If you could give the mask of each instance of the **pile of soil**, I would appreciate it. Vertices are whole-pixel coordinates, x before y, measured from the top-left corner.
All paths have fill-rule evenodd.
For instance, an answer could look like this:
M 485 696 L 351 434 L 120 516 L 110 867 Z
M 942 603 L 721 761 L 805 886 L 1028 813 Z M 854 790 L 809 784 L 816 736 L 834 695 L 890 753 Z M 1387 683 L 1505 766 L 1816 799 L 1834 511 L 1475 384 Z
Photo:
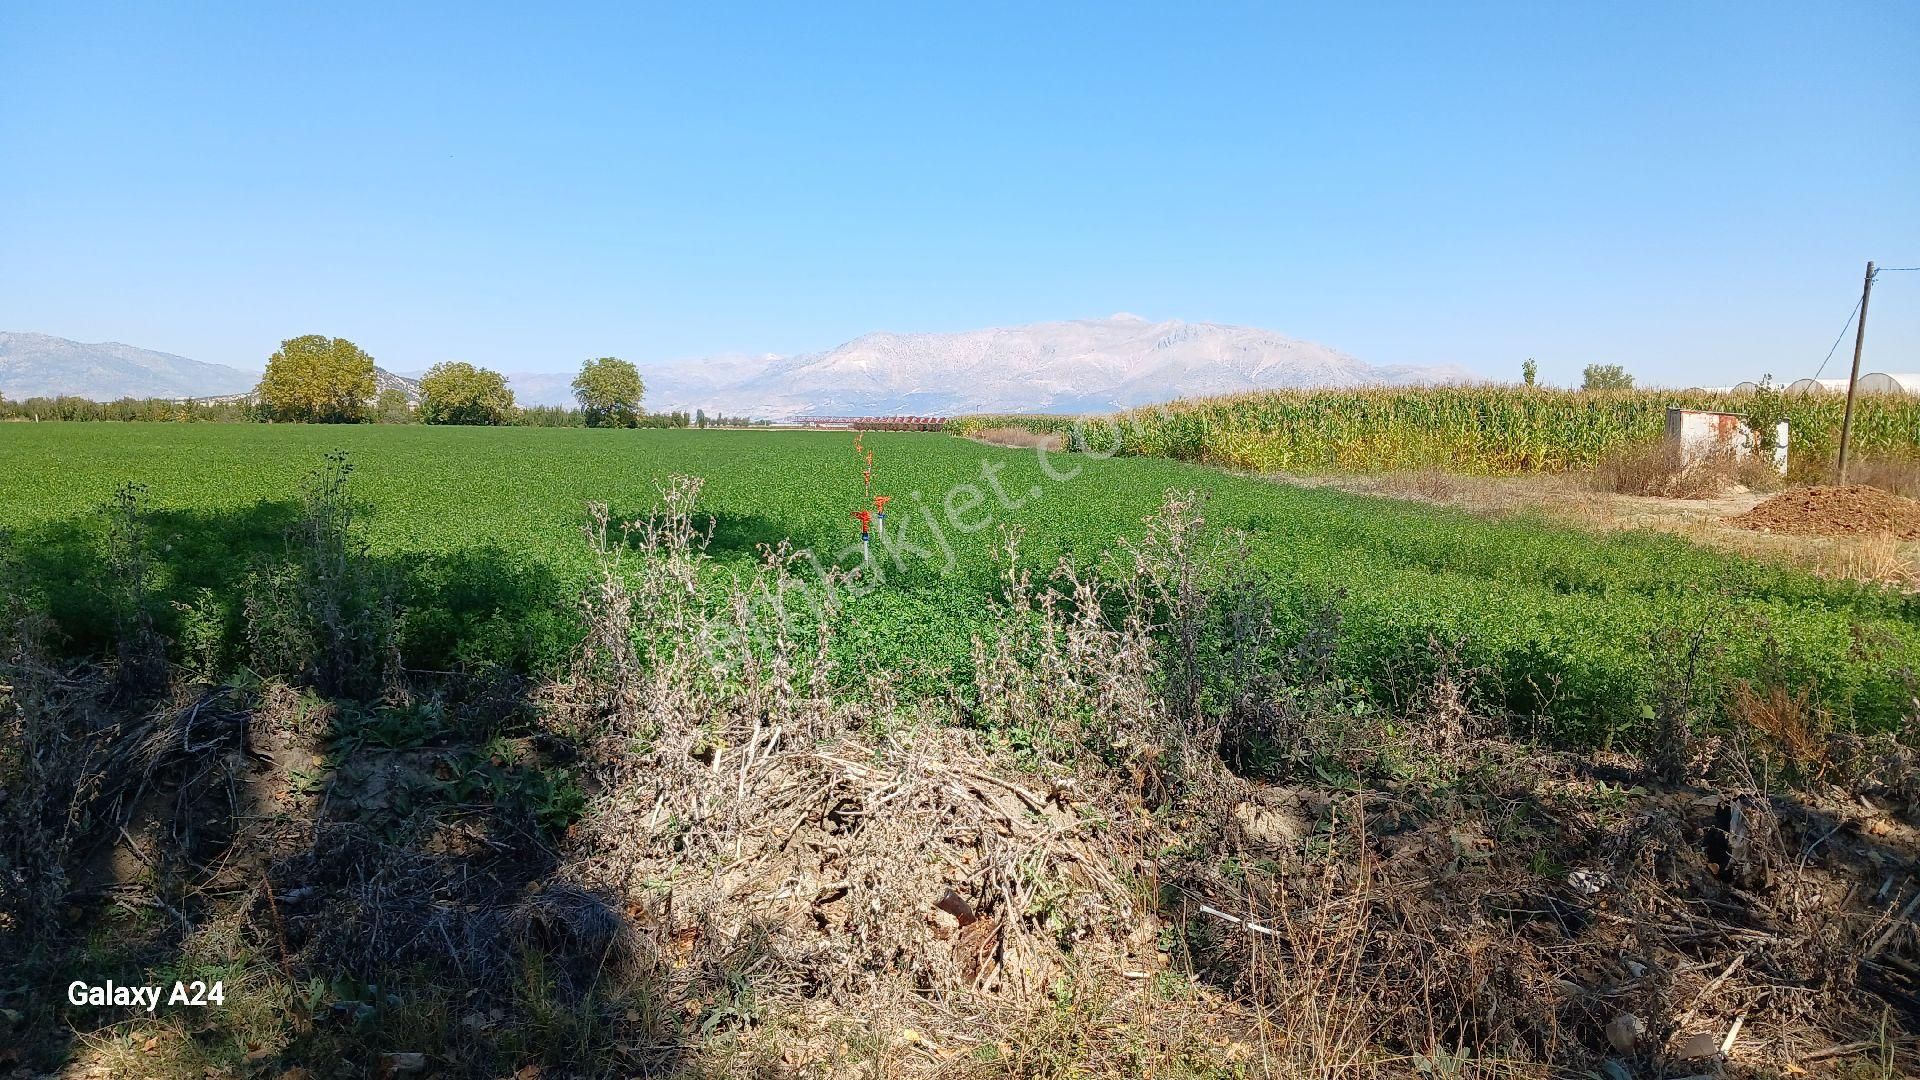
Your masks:
M 1786 492 L 1764 501 L 1747 512 L 1729 519 L 1732 525 L 1751 530 L 1799 535 L 1848 536 L 1887 532 L 1902 540 L 1920 539 L 1920 501 L 1898 496 L 1876 488 L 1860 485 L 1803 488 Z

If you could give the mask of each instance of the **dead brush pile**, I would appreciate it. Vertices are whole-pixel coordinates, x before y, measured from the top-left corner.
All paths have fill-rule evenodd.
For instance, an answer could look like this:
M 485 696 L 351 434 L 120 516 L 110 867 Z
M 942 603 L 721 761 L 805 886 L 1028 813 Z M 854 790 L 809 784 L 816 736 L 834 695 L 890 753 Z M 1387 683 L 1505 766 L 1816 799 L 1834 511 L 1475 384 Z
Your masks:
M 978 733 L 901 713 L 887 698 L 849 702 L 831 697 L 827 648 L 835 582 L 801 582 L 785 550 L 768 550 L 757 572 L 714 602 L 702 594 L 705 542 L 692 521 L 698 482 L 681 481 L 667 489 L 660 513 L 628 530 L 638 550 L 630 561 L 597 516 L 593 534 L 605 571 L 587 599 L 588 642 L 570 683 L 555 689 L 556 722 L 590 751 L 594 807 L 572 834 L 568 873 L 581 883 L 620 897 L 646 952 L 683 966 L 752 948 L 760 993 L 852 1004 L 929 992 L 1035 996 L 1068 967 L 1075 944 L 1113 950 L 1137 925 L 1139 899 L 1118 876 L 1120 837 L 1087 826 L 1085 814 L 1097 808 L 1115 817 L 1125 804 L 1110 791 L 1077 787 L 1070 775 L 1007 775 L 999 755 Z M 1027 703 L 1073 678 L 1102 688 L 1072 706 L 1111 712 L 1124 728 L 1127 687 L 1140 691 L 1140 641 L 1123 631 L 1096 641 L 1062 626 L 1050 609 L 1037 633 L 1064 632 L 1074 644 L 1019 687 L 995 683 L 983 700 Z M 632 640 L 655 643 L 645 658 L 624 651 Z
M 0 953 L 38 958 L 64 911 L 77 902 L 100 899 L 113 883 L 102 852 L 109 837 L 138 835 L 160 857 L 183 865 L 222 851 L 236 827 L 232 782 L 247 716 L 224 690 L 193 692 L 150 700 L 128 694 L 126 670 L 55 664 L 46 651 L 47 626 L 9 585 L 10 568 L 0 561 Z M 156 897 L 156 906 L 185 921 L 167 900 Z M 141 641 L 136 655 L 151 657 L 151 645 Z
M 1262 1062 L 1272 1075 L 1555 1076 L 1582 1070 L 1629 1076 L 1753 1075 L 1820 1075 L 1865 1058 L 1878 1075 L 1908 1075 L 1915 1066 L 1920 957 L 1911 916 L 1920 903 L 1912 802 L 1885 785 L 1888 777 L 1912 775 L 1874 751 L 1859 760 L 1875 779 L 1820 795 L 1766 789 L 1754 779 L 1758 751 L 1723 749 L 1703 785 L 1662 786 L 1639 763 L 1604 765 L 1495 738 L 1458 743 L 1447 758 L 1431 758 L 1382 730 L 1381 738 L 1344 759 L 1364 780 L 1334 787 L 1312 782 L 1260 788 L 1209 859 L 1169 859 L 1160 869 L 1186 964 L 1201 983 L 1218 986 L 1267 1041 Z

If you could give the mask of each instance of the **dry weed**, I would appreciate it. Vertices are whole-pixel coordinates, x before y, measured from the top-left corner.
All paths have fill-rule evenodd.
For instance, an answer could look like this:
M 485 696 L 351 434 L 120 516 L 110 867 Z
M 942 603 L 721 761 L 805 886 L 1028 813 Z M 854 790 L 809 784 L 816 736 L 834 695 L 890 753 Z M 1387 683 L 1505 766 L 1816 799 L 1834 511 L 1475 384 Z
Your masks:
M 668 958 L 726 956 L 752 942 L 756 983 L 775 998 L 824 993 L 839 999 L 874 992 L 891 978 L 953 990 L 1032 994 L 1045 984 L 1070 942 L 1096 936 L 1089 927 L 1128 919 L 1131 901 L 1096 837 L 1080 835 L 1079 819 L 1059 792 L 1004 778 L 978 739 L 958 730 L 907 725 L 877 744 L 860 738 L 870 728 L 865 708 L 828 699 L 828 607 L 806 607 L 791 553 L 771 549 L 753 576 L 702 594 L 703 535 L 689 526 L 698 483 L 676 482 L 665 491 L 660 513 L 635 530 L 641 538 L 623 577 L 612 571 L 589 595 L 597 652 L 564 696 L 574 724 L 599 725 L 587 742 L 596 788 L 593 811 L 575 829 L 570 876 L 620 897 L 653 951 Z M 649 641 L 644 652 L 622 653 L 620 642 Z M 1092 708 L 1113 702 L 1094 693 Z
M 1821 548 L 1814 560 L 1814 569 L 1829 576 L 1877 584 L 1884 584 L 1911 591 L 1920 589 L 1920 559 L 1904 544 L 1889 532 L 1860 537 L 1837 539 Z
M 1594 482 L 1600 490 L 1621 494 L 1692 500 L 1715 498 L 1736 486 L 1778 486 L 1779 478 L 1771 474 L 1761 462 L 1735 460 L 1729 455 L 1712 456 L 1691 465 L 1683 466 L 1675 449 L 1663 445 L 1642 451 L 1615 456 L 1605 461 L 1594 472 Z
M 1920 459 L 1896 457 L 1867 457 L 1849 461 L 1847 483 L 1875 487 L 1893 494 L 1910 498 L 1920 498 Z
M 1062 561 L 1049 582 L 1036 584 L 1030 571 L 1018 567 L 1019 532 L 1005 537 L 1000 629 L 991 644 L 976 638 L 973 643 L 976 721 L 985 728 L 1016 735 L 1018 743 L 1042 759 L 1060 766 L 1083 751 L 1117 755 L 1130 764 L 1142 790 L 1160 791 L 1165 713 L 1155 683 L 1158 666 L 1146 614 L 1133 607 L 1116 623 L 1105 616 L 1103 584 Z
M 1452 504 L 1462 498 L 1464 479 L 1436 468 L 1429 468 L 1410 472 L 1391 474 L 1379 480 L 1377 489 L 1384 494 L 1442 504 Z
M 345 452 L 329 453 L 324 465 L 301 483 L 301 512 L 286 535 L 290 558 L 282 563 L 261 562 L 253 567 L 242 584 L 245 637 L 252 669 L 269 676 L 285 676 L 327 694 L 368 700 L 404 692 L 399 650 L 400 622 L 394 581 L 370 556 L 356 525 L 361 509 L 351 492 L 352 465 Z
M 1776 683 L 1757 688 L 1745 680 L 1738 680 L 1733 687 L 1729 708 L 1734 721 L 1760 734 L 1769 747 L 1797 767 L 1817 775 L 1824 770 L 1832 723 L 1827 713 L 1811 704 L 1811 687 L 1803 687 L 1796 692 Z

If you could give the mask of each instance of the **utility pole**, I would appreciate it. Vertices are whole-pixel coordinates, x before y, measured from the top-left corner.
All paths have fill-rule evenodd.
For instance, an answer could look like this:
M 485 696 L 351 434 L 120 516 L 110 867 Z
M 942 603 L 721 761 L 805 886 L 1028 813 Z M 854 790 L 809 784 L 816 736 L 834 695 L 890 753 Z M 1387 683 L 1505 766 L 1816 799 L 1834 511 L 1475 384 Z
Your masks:
M 1873 261 L 1867 261 L 1857 326 L 1856 340 L 1847 392 L 1839 449 L 1837 483 L 1846 484 L 1850 445 L 1851 427 L 1854 410 L 1871 288 L 1876 273 Z

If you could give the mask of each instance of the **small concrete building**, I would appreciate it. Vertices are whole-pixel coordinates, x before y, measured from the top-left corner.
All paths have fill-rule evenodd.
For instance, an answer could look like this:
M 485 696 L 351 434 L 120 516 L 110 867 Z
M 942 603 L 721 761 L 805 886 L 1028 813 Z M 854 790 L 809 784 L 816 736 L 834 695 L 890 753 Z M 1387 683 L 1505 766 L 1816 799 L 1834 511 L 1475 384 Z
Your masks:
M 1744 415 L 1671 407 L 1666 411 L 1666 443 L 1676 450 L 1681 468 L 1688 468 L 1724 454 L 1736 461 L 1745 460 L 1760 452 L 1760 442 Z M 1788 423 L 1782 420 L 1775 429 L 1772 451 L 1772 466 L 1784 475 L 1786 470 L 1789 435 Z

